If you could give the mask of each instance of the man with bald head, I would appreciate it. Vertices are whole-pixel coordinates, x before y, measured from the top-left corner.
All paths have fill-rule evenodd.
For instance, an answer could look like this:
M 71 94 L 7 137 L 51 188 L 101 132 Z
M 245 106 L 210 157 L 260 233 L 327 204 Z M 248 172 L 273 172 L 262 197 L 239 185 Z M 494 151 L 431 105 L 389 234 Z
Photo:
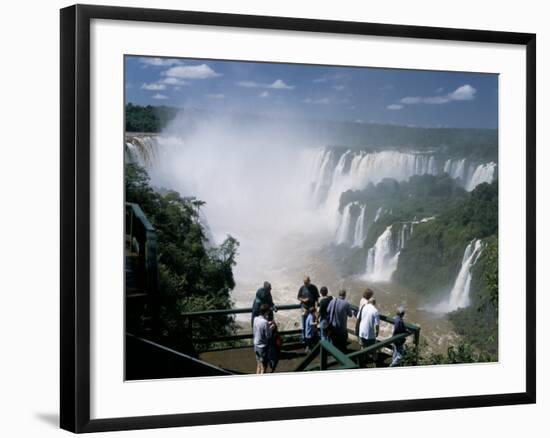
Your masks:
M 311 309 L 315 309 L 320 296 L 318 289 L 315 285 L 311 283 L 310 277 L 306 275 L 303 280 L 303 284 L 300 288 L 297 295 L 297 299 L 300 301 L 302 309 L 302 341 L 305 341 L 305 328 L 307 315 Z

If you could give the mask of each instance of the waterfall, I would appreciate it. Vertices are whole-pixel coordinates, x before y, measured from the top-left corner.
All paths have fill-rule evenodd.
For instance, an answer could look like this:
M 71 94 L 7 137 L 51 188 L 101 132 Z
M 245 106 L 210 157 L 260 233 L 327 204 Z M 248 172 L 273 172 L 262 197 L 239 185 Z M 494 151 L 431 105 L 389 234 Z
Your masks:
M 443 162 L 431 152 L 385 150 L 381 151 L 358 151 L 346 150 L 340 154 L 336 149 L 326 148 L 316 150 L 316 155 L 313 159 L 312 186 L 312 197 L 315 205 L 323 205 L 330 212 L 335 212 L 339 205 L 340 195 L 348 190 L 361 190 L 371 183 L 376 184 L 385 178 L 392 178 L 398 181 L 404 181 L 415 175 L 438 175 L 444 172 L 449 174 L 453 178 L 458 178 L 465 189 L 471 191 L 479 184 L 483 182 L 490 182 L 494 179 L 496 166 L 494 162 L 467 165 L 467 158 L 449 159 Z
M 374 222 L 377 222 L 382 214 L 383 212 L 383 207 L 379 207 L 376 212 L 374 220 Z
M 444 173 L 448 173 L 451 178 L 457 178 L 463 180 L 465 179 L 465 172 L 466 158 L 458 160 L 452 160 L 450 159 L 446 160 L 444 167 Z
M 477 261 L 482 251 L 482 241 L 479 239 L 474 239 L 467 246 L 464 253 L 460 270 L 456 278 L 452 289 L 449 296 L 448 301 L 444 302 L 437 306 L 438 310 L 446 312 L 450 312 L 458 309 L 467 307 L 470 303 L 470 297 L 469 297 L 471 278 L 471 269 Z
M 366 239 L 365 226 L 366 204 L 361 206 L 360 214 L 357 219 L 355 226 L 354 238 L 353 247 L 361 247 L 365 239 Z
M 496 163 L 490 162 L 491 163 L 481 164 L 476 167 L 472 175 L 465 186 L 465 190 L 471 191 L 478 185 L 485 182 L 490 183 L 493 181 L 496 167 Z
M 351 224 L 351 211 L 352 207 L 356 203 L 350 203 L 345 206 L 342 214 L 342 218 L 336 234 L 336 244 L 344 244 L 348 243 L 350 238 Z
M 397 267 L 400 254 L 406 243 L 412 237 L 413 229 L 413 224 L 421 222 L 407 222 L 401 223 L 400 229 L 397 222 L 387 227 L 377 240 L 374 246 L 369 249 L 367 255 L 366 277 L 373 281 L 391 281 L 391 278 Z
M 312 194 L 314 202 L 318 204 L 324 201 L 329 190 L 330 189 L 333 171 L 333 151 L 331 150 L 322 149 L 316 161 L 318 165 L 317 169 L 314 169 L 313 188 L 313 194 Z
M 130 163 L 135 163 L 147 168 L 153 166 L 158 150 L 157 138 L 154 134 L 150 135 L 135 134 L 129 135 L 125 135 L 125 146 L 124 150 L 125 156 L 125 162 Z
M 392 225 L 389 225 L 386 229 L 378 238 L 374 246 L 368 250 L 367 259 L 366 275 L 370 280 L 384 282 L 390 281 L 393 273 L 397 267 L 398 255 L 400 253 L 395 253 L 393 242 L 392 229 Z

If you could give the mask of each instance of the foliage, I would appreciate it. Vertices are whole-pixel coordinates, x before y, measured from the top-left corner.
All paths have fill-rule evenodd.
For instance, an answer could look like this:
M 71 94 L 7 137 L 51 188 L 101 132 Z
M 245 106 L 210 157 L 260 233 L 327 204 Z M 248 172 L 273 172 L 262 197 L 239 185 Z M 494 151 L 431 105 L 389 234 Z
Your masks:
M 434 220 L 416 226 L 413 235 L 401 252 L 395 274 L 394 279 L 404 285 L 425 294 L 436 293 L 450 288 L 460 268 L 464 250 L 469 242 L 474 238 L 482 239 L 495 235 L 498 230 L 498 183 L 489 184 L 485 183 L 480 185 L 464 198 L 456 203 L 451 202 Z
M 496 356 L 498 352 L 498 242 L 496 235 L 486 240 L 486 245 L 476 265 L 472 268 L 471 303 L 469 307 L 452 312 L 449 316 L 459 334 L 465 337 L 474 347 L 489 354 Z
M 143 106 L 135 105 L 131 103 L 127 103 L 125 107 L 126 132 L 160 132 L 176 115 L 179 109 L 166 106 L 150 106 L 152 105 Z
M 126 201 L 138 203 L 156 230 L 158 241 L 159 283 L 161 299 L 161 315 L 162 333 L 165 343 L 182 348 L 188 344 L 188 331 L 181 316 L 181 312 L 231 308 L 230 292 L 235 286 L 232 269 L 235 264 L 238 246 L 237 240 L 230 236 L 217 248 L 208 246 L 203 227 L 198 219 L 200 208 L 205 203 L 192 198 L 182 198 L 176 191 L 166 191 L 161 194 L 151 188 L 146 170 L 135 164 L 126 164 L 125 178 Z M 193 326 L 193 337 L 223 336 L 233 332 L 234 326 L 232 318 L 223 316 Z
M 486 161 L 497 161 L 498 153 L 498 131 L 495 129 L 433 128 L 402 126 L 391 124 L 362 123 L 346 122 L 312 121 L 309 127 L 311 132 L 315 132 L 319 137 L 333 139 L 339 143 L 335 144 L 363 149 L 368 148 L 375 150 L 387 150 L 398 145 L 400 149 L 409 148 L 409 149 L 435 152 L 441 154 L 446 158 L 461 157 L 467 157 L 473 160 Z
M 468 193 L 459 185 L 458 181 L 445 174 L 436 176 L 430 175 L 418 175 L 411 177 L 408 181 L 398 182 L 393 179 L 386 178 L 376 185 L 371 184 L 361 191 L 348 191 L 342 194 L 340 201 L 340 210 L 348 203 L 355 201 L 368 206 L 367 213 L 367 222 L 369 226 L 364 248 L 372 247 L 382 232 L 390 225 L 397 222 L 417 220 L 438 215 L 446 209 L 452 208 L 467 197 Z M 384 214 L 382 214 L 378 221 L 374 222 L 374 216 L 379 207 L 384 208 Z
M 481 351 L 475 347 L 465 339 L 460 339 L 456 345 L 448 347 L 446 353 L 423 353 L 423 348 L 420 346 L 417 357 L 417 351 L 414 345 L 407 344 L 402 360 L 399 365 L 404 366 L 454 364 L 493 362 L 498 360 L 495 354 Z

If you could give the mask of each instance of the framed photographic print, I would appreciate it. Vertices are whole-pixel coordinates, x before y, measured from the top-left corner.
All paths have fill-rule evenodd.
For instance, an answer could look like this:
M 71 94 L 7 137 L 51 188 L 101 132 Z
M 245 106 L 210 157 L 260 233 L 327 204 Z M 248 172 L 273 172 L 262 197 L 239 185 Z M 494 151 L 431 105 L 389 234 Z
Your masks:
M 533 34 L 195 12 L 76 5 L 61 10 L 61 427 L 74 432 L 86 432 L 535 403 L 535 38 Z

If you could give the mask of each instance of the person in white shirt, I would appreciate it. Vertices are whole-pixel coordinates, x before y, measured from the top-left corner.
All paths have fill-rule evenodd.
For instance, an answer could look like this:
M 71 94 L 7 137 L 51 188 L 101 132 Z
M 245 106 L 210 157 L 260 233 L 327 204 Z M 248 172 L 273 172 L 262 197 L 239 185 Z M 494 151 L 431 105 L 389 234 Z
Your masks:
M 274 322 L 269 320 L 270 307 L 266 302 L 260 306 L 260 315 L 255 317 L 253 321 L 253 341 L 257 364 L 256 371 L 257 374 L 265 374 L 269 359 L 269 349 L 273 340 Z
M 373 289 L 367 288 L 363 291 L 362 297 L 359 303 L 359 309 L 360 309 L 367 304 L 368 304 L 368 300 L 372 298 L 374 295 Z
M 377 301 L 371 297 L 368 301 L 366 305 L 363 306 L 361 313 L 361 320 L 359 326 L 359 336 L 363 347 L 367 347 L 374 344 L 379 333 L 380 318 L 378 310 L 375 305 Z

